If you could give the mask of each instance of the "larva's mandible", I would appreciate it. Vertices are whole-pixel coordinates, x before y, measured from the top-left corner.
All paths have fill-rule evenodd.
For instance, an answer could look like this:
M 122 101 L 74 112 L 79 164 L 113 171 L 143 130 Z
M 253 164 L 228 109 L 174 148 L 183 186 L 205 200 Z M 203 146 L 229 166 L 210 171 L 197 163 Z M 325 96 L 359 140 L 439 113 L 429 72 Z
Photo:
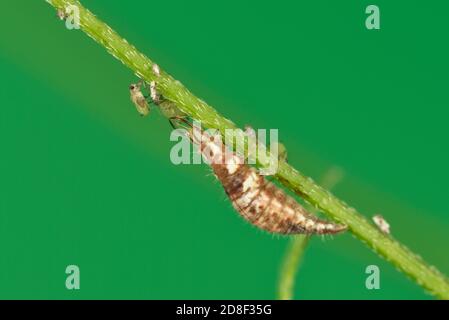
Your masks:
M 192 141 L 197 144 L 202 155 L 212 168 L 217 178 L 222 184 L 234 207 L 244 219 L 256 226 L 271 233 L 286 234 L 334 234 L 347 230 L 346 226 L 329 222 L 319 219 L 311 214 L 293 198 L 269 181 L 254 168 L 245 164 L 240 156 L 229 150 L 221 142 L 221 136 L 216 136 L 203 132 L 201 138 L 193 137 Z

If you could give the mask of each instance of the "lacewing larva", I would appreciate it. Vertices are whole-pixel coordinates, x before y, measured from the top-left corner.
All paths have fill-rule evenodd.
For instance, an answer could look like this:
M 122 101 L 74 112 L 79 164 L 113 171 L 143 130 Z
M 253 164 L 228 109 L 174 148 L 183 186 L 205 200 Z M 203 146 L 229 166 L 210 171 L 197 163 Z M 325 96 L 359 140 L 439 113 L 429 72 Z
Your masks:
M 229 149 L 222 143 L 220 134 L 211 135 L 205 131 L 198 130 L 187 120 L 185 115 L 179 110 L 173 102 L 164 99 L 156 91 L 156 82 L 152 81 L 149 86 L 150 93 L 153 103 L 159 106 L 163 114 L 168 117 L 172 126 L 176 127 L 175 123 L 187 125 L 187 133 L 192 142 L 197 145 L 199 150 L 203 157 L 210 165 L 215 175 L 222 185 L 233 206 L 242 217 L 255 226 L 270 233 L 283 234 L 335 234 L 346 230 L 347 226 L 323 220 L 311 214 L 291 196 L 287 195 L 284 191 L 268 180 L 254 168 L 245 163 L 243 158 Z M 131 99 L 136 105 L 138 112 L 143 115 L 148 114 L 149 110 L 147 102 L 140 89 L 140 84 L 130 86 L 131 94 Z M 158 67 L 153 66 L 153 70 L 157 76 L 160 72 Z
M 284 191 L 268 180 L 254 168 L 244 163 L 243 158 L 228 149 L 221 141 L 221 134 L 210 135 L 206 132 L 195 133 L 195 127 L 187 132 L 192 142 L 197 145 L 200 152 L 212 169 L 215 175 L 222 185 L 234 208 L 243 218 L 260 229 L 277 234 L 335 234 L 347 230 L 346 226 L 322 220 L 311 214 L 291 196 L 287 195 Z M 184 119 L 178 119 L 184 122 Z

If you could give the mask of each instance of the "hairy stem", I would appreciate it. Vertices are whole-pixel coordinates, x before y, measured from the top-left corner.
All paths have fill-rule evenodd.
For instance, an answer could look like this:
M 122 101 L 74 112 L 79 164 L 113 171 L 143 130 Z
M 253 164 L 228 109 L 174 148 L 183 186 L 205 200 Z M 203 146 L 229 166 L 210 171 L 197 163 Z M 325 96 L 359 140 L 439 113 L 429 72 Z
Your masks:
M 297 235 L 292 238 L 288 246 L 286 254 L 283 261 L 281 269 L 279 282 L 278 287 L 278 296 L 277 296 L 279 300 L 292 300 L 294 291 L 294 284 L 298 270 L 300 264 L 304 255 L 310 236 L 306 235 Z
M 276 178 L 289 188 L 301 196 L 312 205 L 335 220 L 348 225 L 350 231 L 360 240 L 438 298 L 449 299 L 449 281 L 439 271 L 425 263 L 421 258 L 389 236 L 382 233 L 372 224 L 354 209 L 350 207 L 294 168 L 285 162 L 280 162 Z M 222 116 L 213 108 L 195 96 L 179 82 L 162 70 L 159 76 L 152 71 L 153 62 L 85 8 L 77 0 L 46 0 L 57 9 L 65 10 L 68 6 L 73 5 L 79 9 L 80 17 L 80 27 L 84 32 L 104 47 L 115 57 L 132 70 L 139 77 L 147 82 L 156 80 L 158 90 L 163 96 L 177 105 L 182 112 L 200 121 L 207 127 L 219 129 L 223 134 L 226 128 L 236 128 L 234 123 Z
M 278 290 L 278 300 L 292 300 L 294 295 L 294 284 L 299 267 L 311 236 L 303 235 L 293 236 L 287 249 L 282 265 L 279 277 Z M 330 190 L 342 179 L 343 175 L 342 169 L 338 167 L 331 167 L 325 174 L 321 180 L 322 186 Z M 310 213 L 314 213 L 317 209 L 309 208 Z

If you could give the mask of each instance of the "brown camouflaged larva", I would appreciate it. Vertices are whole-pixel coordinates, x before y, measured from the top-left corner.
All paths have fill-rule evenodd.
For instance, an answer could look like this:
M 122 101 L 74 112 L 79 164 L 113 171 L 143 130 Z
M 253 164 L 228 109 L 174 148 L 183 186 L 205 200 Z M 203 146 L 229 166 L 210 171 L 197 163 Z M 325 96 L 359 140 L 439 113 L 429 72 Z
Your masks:
M 234 207 L 243 218 L 259 228 L 271 233 L 284 234 L 334 234 L 347 230 L 346 226 L 322 220 L 312 215 L 293 198 L 269 181 L 254 168 L 244 164 L 242 158 L 227 149 L 221 142 L 221 137 L 209 135 L 204 131 L 200 144 L 198 139 L 191 139 L 198 145 L 203 157 L 211 166 L 216 176 L 223 186 Z

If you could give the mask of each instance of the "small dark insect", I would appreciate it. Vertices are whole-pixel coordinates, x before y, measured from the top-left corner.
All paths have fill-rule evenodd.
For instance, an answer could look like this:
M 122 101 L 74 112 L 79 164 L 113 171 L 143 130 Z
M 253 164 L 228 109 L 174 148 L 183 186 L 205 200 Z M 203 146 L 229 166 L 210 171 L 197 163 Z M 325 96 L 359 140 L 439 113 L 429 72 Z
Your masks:
M 188 131 L 191 141 L 198 145 L 200 151 L 205 159 L 211 166 L 217 179 L 221 182 L 228 197 L 239 214 L 246 220 L 257 227 L 271 233 L 284 234 L 335 234 L 346 230 L 347 226 L 321 220 L 311 214 L 293 198 L 288 195 L 274 184 L 269 181 L 254 168 L 244 163 L 241 157 L 228 149 L 221 141 L 221 137 L 210 135 L 206 132 L 197 132 L 193 129 Z M 179 119 L 185 123 L 184 118 Z

